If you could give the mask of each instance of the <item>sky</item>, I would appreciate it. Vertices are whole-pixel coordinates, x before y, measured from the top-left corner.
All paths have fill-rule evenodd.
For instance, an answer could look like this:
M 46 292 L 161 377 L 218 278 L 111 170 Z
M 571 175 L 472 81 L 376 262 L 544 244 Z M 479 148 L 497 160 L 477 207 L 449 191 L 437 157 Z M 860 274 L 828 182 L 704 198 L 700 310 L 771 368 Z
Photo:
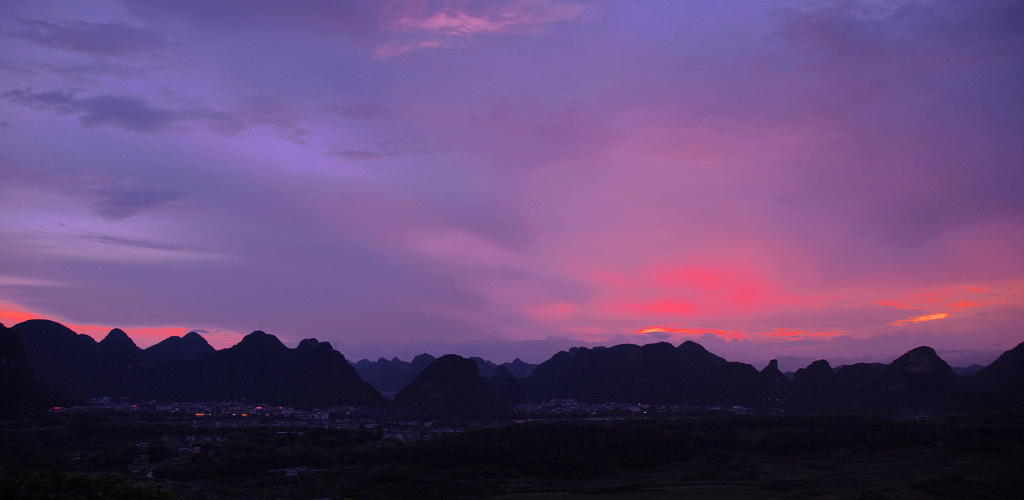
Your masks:
M 988 362 L 1024 340 L 1024 8 L 1020 1 L 665 1 L 536 0 L 485 1 L 7 0 L 0 7 L 0 321 L 9 326 L 29 318 L 50 318 L 98 339 L 117 326 L 143 347 L 195 329 L 220 349 L 261 328 L 291 345 L 307 337 L 331 342 L 350 359 L 454 353 L 505 362 L 517 357 L 535 364 L 568 347 L 695 340 L 716 354 L 761 368 L 770 358 L 791 371 L 822 357 L 832 362 L 889 361 L 915 347 L 929 344 L 954 366 Z

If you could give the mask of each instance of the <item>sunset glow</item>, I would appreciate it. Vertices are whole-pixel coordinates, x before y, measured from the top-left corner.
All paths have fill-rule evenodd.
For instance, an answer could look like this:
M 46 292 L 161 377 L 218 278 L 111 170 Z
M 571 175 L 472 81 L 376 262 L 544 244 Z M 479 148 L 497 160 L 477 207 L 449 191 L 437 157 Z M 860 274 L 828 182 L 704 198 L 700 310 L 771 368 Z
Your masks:
M 0 86 L 0 321 L 9 326 L 33 317 L 50 318 L 98 339 L 117 326 L 142 346 L 195 329 L 220 348 L 261 327 L 292 345 L 307 337 L 331 342 L 350 359 L 454 353 L 503 361 L 539 362 L 568 347 L 693 340 L 722 356 L 755 364 L 782 357 L 795 365 L 827 357 L 841 361 L 886 361 L 919 345 L 930 345 L 952 363 L 985 363 L 1024 339 L 1024 105 L 1024 16 L 1017 2 L 779 2 L 510 0 L 355 2 L 194 2 L 13 0 L 0 11 L 5 79 Z
M 937 320 L 942 319 L 949 317 L 952 313 L 936 313 L 932 314 L 924 315 L 905 320 L 901 320 L 895 321 L 892 324 L 899 326 L 902 326 L 909 323 L 917 323 Z
M 42 314 L 30 312 L 12 304 L 0 303 L 0 323 L 11 326 L 26 320 L 43 318 L 57 321 L 79 334 L 87 335 L 98 341 L 102 340 L 110 331 L 113 327 L 102 325 L 79 324 L 67 321 L 58 316 L 47 316 Z M 133 341 L 139 348 L 145 348 L 157 343 L 171 336 L 182 336 L 192 330 L 178 327 L 133 327 L 129 325 L 119 326 Z M 220 349 L 230 347 L 242 339 L 245 333 L 229 332 L 209 332 L 203 331 L 201 334 L 211 346 Z

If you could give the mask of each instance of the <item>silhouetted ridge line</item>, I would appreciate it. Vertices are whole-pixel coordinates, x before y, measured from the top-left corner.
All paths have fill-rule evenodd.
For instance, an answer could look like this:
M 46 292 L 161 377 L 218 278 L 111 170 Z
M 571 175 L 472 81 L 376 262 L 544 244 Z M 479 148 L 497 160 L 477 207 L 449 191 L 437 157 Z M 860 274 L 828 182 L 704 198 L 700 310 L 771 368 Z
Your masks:
M 69 393 L 83 397 L 124 396 L 164 400 L 227 400 L 246 399 L 274 404 L 302 407 L 327 407 L 337 405 L 366 406 L 383 406 L 386 402 L 379 393 L 363 381 L 342 355 L 325 342 L 307 338 L 295 349 L 289 349 L 274 336 L 258 330 L 247 335 L 236 345 L 220 351 L 214 350 L 198 333 L 190 332 L 183 337 L 171 337 L 145 350 L 139 349 L 125 332 L 115 328 L 99 343 L 87 335 L 79 335 L 60 324 L 49 320 L 29 320 L 13 327 L 24 337 L 30 367 L 43 370 L 44 381 Z
M 362 380 L 340 352 L 333 349 L 330 344 L 312 339 L 303 340 L 296 349 L 289 349 L 274 336 L 261 331 L 256 331 L 246 336 L 235 346 L 191 360 L 182 360 L 166 364 L 153 370 L 148 377 L 142 394 L 159 399 L 180 400 L 221 400 L 244 399 L 271 404 L 309 408 L 341 405 L 360 406 L 382 406 L 387 401 L 375 390 Z
M 1019 409 L 1024 408 L 1024 341 L 1015 347 L 1005 352 L 994 361 L 966 381 L 966 391 L 973 396 L 972 404 L 977 408 L 986 409 Z
M 174 360 L 193 360 L 216 351 L 202 336 L 195 332 L 190 332 L 181 337 L 172 336 L 144 350 L 147 361 L 150 367 L 155 367 Z
M 267 332 L 255 331 L 230 348 L 216 351 L 196 332 L 168 339 L 141 351 L 124 331 L 114 328 L 99 342 L 50 320 L 29 320 L 6 330 L 0 354 L 8 363 L 1 385 L 8 400 L 18 402 L 33 378 L 42 386 L 49 385 L 76 396 L 127 396 L 169 400 L 245 400 L 301 407 L 324 407 L 338 405 L 386 407 L 386 399 L 360 376 L 359 370 L 398 391 L 392 408 L 433 414 L 450 413 L 466 416 L 500 415 L 507 409 L 502 402 L 574 399 L 579 401 L 687 405 L 737 405 L 817 412 L 875 412 L 909 414 L 1024 408 L 1024 342 L 969 378 L 960 376 L 929 346 L 915 348 L 888 363 L 859 363 L 832 368 L 827 360 L 818 360 L 796 371 L 791 382 L 779 369 L 775 359 L 759 371 L 749 364 L 727 361 L 689 340 L 676 347 L 664 342 L 644 345 L 624 344 L 608 347 L 578 347 L 557 353 L 536 367 L 517 360 L 499 365 L 483 359 L 448 355 L 438 359 L 423 353 L 407 363 L 396 358 L 350 363 L 328 343 L 306 338 L 292 350 Z M 511 369 L 530 374 L 519 380 Z
M 410 362 L 406 362 L 395 357 L 389 360 L 382 357 L 375 361 L 364 359 L 352 364 L 362 378 L 383 393 L 397 392 L 409 385 L 415 377 L 436 358 L 428 354 L 420 354 Z M 477 357 L 470 357 L 477 364 L 481 377 L 488 379 L 499 375 L 499 368 L 503 368 L 516 379 L 523 379 L 529 375 L 537 365 L 526 363 L 517 358 L 513 361 L 500 364 Z

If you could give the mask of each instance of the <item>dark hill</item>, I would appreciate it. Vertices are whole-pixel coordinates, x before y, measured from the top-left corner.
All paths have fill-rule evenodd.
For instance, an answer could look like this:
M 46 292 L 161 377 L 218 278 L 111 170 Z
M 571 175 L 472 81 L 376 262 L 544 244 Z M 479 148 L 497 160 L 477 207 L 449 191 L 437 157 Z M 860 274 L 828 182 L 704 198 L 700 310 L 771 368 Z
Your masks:
M 798 369 L 794 374 L 793 401 L 794 406 L 801 408 L 825 409 L 834 408 L 849 403 L 840 396 L 835 373 L 826 360 L 817 360 L 805 368 Z
M 11 328 L 20 333 L 23 339 L 28 361 L 36 377 L 40 382 L 60 389 L 68 393 L 85 397 L 105 395 L 96 374 L 100 363 L 98 345 L 92 337 L 78 334 L 59 323 L 43 319 L 32 319 L 15 325 Z
M 89 395 L 123 395 L 130 392 L 130 388 L 143 373 L 143 352 L 127 335 L 124 331 L 114 328 L 95 346 L 97 363 L 94 371 L 95 385 L 99 388 L 97 392 Z
M 774 359 L 759 372 L 759 377 L 767 395 L 773 402 L 777 402 L 788 399 L 792 395 L 793 387 L 793 382 L 782 373 L 778 366 L 778 361 Z
M 306 408 L 340 405 L 365 406 L 382 406 L 386 401 L 372 387 L 361 380 L 358 374 L 339 352 L 326 343 L 310 339 L 305 340 L 295 349 L 289 349 L 274 336 L 257 330 L 247 336 L 235 346 L 189 361 L 171 362 L 155 369 L 150 374 L 139 395 L 156 399 L 194 401 L 244 399 L 278 405 L 285 405 Z
M 498 401 L 493 391 L 480 376 L 475 362 L 457 355 L 450 354 L 438 358 L 421 372 L 411 384 L 398 393 L 392 402 L 392 408 L 405 411 L 422 412 L 430 415 L 445 416 L 478 417 L 494 416 L 505 410 L 504 406 Z
M 741 363 L 731 363 L 709 352 L 697 343 L 686 341 L 677 348 L 665 342 L 641 346 L 626 344 L 605 348 L 576 348 L 560 352 L 537 367 L 523 383 L 528 397 L 532 399 L 570 398 L 588 402 L 634 402 L 684 404 L 750 404 L 766 399 L 766 394 L 756 369 Z
M 867 389 L 887 370 L 889 365 L 882 363 L 857 363 L 850 365 L 844 365 L 840 366 L 835 369 L 836 377 L 836 382 L 842 392 L 848 397 L 860 397 L 865 395 L 864 392 Z
M 909 351 L 889 364 L 881 374 L 869 383 L 871 397 L 868 402 L 877 407 L 908 409 L 949 409 L 954 403 L 959 378 L 945 361 L 941 359 L 931 347 L 923 346 Z
M 687 341 L 675 347 L 667 343 L 572 349 L 559 352 L 537 367 L 518 361 L 498 365 L 479 358 L 443 357 L 443 362 L 425 353 L 407 363 L 397 359 L 359 362 L 355 366 L 380 376 L 376 382 L 403 388 L 393 407 L 438 414 L 448 411 L 465 416 L 488 416 L 504 410 L 501 401 L 568 399 L 598 403 L 607 402 L 696 405 L 784 405 L 797 410 L 840 412 L 870 412 L 967 411 L 1024 408 L 1024 342 L 970 377 L 961 377 L 929 347 L 917 347 L 889 363 L 860 363 L 833 368 L 823 359 L 797 371 L 790 382 L 774 361 L 761 370 L 714 355 L 695 342 Z M 46 396 L 29 402 L 56 401 L 62 392 L 76 396 L 129 396 L 168 400 L 247 400 L 305 408 L 341 405 L 383 407 L 387 403 L 330 344 L 306 338 L 293 350 L 265 332 L 255 331 L 231 348 L 216 352 L 197 332 L 170 338 L 141 351 L 124 331 L 114 328 L 100 343 L 50 320 L 30 320 L 1 331 L 0 397 L 18 414 L 27 391 Z M 513 368 L 532 373 L 520 381 Z M 481 369 L 495 375 L 481 378 Z
M 112 352 L 121 351 L 129 351 L 138 349 L 137 345 L 128 336 L 124 331 L 118 328 L 113 328 L 99 343 L 99 345 Z
M 32 394 L 36 382 L 28 363 L 23 342 L 19 333 L 0 324 L 0 418 L 4 419 L 22 416 L 40 412 L 43 406 L 33 405 Z
M 48 407 L 76 404 L 80 402 L 58 390 L 40 382 L 35 378 L 29 363 L 22 336 L 19 332 L 0 324 L 0 418 L 11 418 L 32 416 L 40 414 Z
M 182 337 L 172 336 L 144 350 L 144 357 L 146 364 L 150 367 L 155 367 L 176 360 L 194 360 L 217 351 L 199 334 L 195 332 L 190 332 Z
M 980 408 L 993 409 L 1024 409 L 1024 342 L 1005 352 L 989 365 L 965 381 L 964 385 L 975 397 L 974 403 Z
M 901 411 L 941 411 L 954 409 L 963 399 L 959 385 L 960 377 L 929 347 L 918 347 L 906 353 L 887 365 L 880 363 L 861 363 L 841 366 L 833 370 L 825 360 L 819 360 L 795 373 L 792 402 L 793 408 L 824 411 L 880 411 L 884 412 Z
M 39 381 L 71 394 L 83 397 L 116 396 L 127 395 L 129 387 L 142 372 L 142 352 L 122 330 L 113 328 L 99 344 L 88 335 L 81 335 L 54 321 L 38 319 L 25 321 L 12 327 L 23 337 L 29 364 Z
M 525 400 L 525 393 L 519 380 L 515 377 L 506 369 L 504 365 L 500 365 L 495 368 L 495 374 L 490 377 L 484 377 L 485 381 L 500 401 L 511 403 L 518 403 Z
M 711 404 L 740 405 L 758 405 L 765 404 L 768 400 L 769 393 L 762 383 L 762 379 L 758 371 L 751 365 L 739 362 L 729 362 L 710 368 L 708 379 L 703 387 L 699 388 L 699 399 Z
M 180 400 L 231 400 L 244 398 L 283 405 L 303 407 L 324 407 L 336 405 L 381 406 L 386 402 L 372 387 L 364 383 L 342 355 L 327 344 L 309 338 L 294 350 L 288 348 L 274 336 L 258 331 L 246 336 L 236 346 L 217 352 L 198 334 L 191 332 L 182 338 L 172 337 L 143 351 L 120 329 L 114 329 L 98 344 L 89 336 L 77 334 L 59 323 L 46 320 L 31 320 L 16 325 L 15 329 L 23 338 L 29 366 L 32 370 L 45 376 L 41 380 L 74 395 L 85 397 L 126 396 Z

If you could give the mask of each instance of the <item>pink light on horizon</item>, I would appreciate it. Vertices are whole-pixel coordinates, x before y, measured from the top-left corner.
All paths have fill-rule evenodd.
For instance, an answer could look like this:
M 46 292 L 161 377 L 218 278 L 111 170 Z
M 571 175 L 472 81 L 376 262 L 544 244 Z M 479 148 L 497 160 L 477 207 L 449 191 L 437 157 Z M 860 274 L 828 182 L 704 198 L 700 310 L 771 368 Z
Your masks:
M 144 349 L 173 336 L 182 336 L 192 330 L 180 327 L 163 326 L 159 327 L 143 326 L 131 326 L 123 327 L 80 323 L 67 321 L 58 316 L 36 313 L 22 306 L 8 302 L 0 302 L 0 323 L 10 327 L 22 322 L 34 319 L 46 319 L 58 322 L 76 333 L 88 335 L 98 342 L 102 340 L 113 328 L 118 328 L 125 332 L 139 348 Z M 212 334 L 201 334 L 213 348 L 220 349 L 230 347 L 238 343 L 245 336 L 236 332 L 224 331 L 218 331 Z

